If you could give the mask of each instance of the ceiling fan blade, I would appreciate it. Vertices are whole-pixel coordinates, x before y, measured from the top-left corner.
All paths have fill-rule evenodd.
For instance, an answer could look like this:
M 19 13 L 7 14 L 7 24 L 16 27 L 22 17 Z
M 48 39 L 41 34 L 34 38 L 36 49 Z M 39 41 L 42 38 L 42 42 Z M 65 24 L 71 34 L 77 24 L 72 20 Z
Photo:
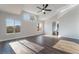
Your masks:
M 44 8 L 47 8 L 48 6 L 48 4 L 46 4 Z
M 45 11 L 53 11 L 50 9 L 45 9 Z
M 37 7 L 38 9 L 42 9 L 43 8 Z

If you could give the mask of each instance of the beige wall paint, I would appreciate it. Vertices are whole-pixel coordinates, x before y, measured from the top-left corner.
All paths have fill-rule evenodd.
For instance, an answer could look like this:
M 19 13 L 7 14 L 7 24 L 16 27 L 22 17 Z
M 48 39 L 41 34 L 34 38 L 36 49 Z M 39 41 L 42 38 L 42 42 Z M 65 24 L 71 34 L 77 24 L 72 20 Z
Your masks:
M 20 17 L 18 15 L 10 14 L 6 12 L 0 11 L 0 41 L 11 40 L 11 39 L 20 38 L 31 36 L 38 35 L 43 33 L 43 29 L 42 29 L 39 31 L 37 31 L 37 29 L 36 25 L 33 24 L 35 23 L 28 21 L 24 20 Z M 15 17 L 16 18 L 18 18 L 16 19 L 21 21 L 21 32 L 19 33 L 7 34 L 6 31 L 6 24 L 5 26 L 6 22 L 5 21 L 6 17 L 10 16 L 8 15 L 11 15 Z

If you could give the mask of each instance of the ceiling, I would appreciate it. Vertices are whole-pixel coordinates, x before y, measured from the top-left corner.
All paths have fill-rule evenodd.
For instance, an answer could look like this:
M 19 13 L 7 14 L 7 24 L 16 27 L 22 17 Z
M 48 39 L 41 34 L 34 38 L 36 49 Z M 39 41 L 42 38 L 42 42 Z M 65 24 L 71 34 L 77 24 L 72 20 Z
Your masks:
M 42 7 L 42 4 L 6 4 L 8 5 L 4 4 L 0 4 L 0 10 L 5 11 L 16 14 L 21 14 L 21 13 L 23 10 L 27 12 L 32 13 L 38 15 L 39 15 L 39 19 L 42 20 L 48 19 L 49 18 L 58 10 L 64 7 L 65 6 L 69 5 L 67 4 L 48 4 L 50 5 L 46 8 L 51 9 L 53 10 L 50 12 L 45 13 L 47 14 L 40 13 L 42 12 L 38 13 L 36 12 L 40 11 L 37 7 L 36 9 L 37 6 Z
M 40 11 L 37 7 L 36 9 L 37 6 L 42 7 L 42 4 L 27 4 L 29 5 L 24 5 L 24 10 L 35 14 L 38 15 L 39 15 L 39 19 L 42 20 L 44 20 L 52 16 L 53 13 L 54 15 L 54 11 L 55 12 L 62 7 L 67 6 L 64 4 L 48 4 L 50 5 L 46 8 L 51 9 L 53 10 L 50 12 L 46 12 L 46 14 L 40 13 L 42 12 L 38 13 L 38 11 Z

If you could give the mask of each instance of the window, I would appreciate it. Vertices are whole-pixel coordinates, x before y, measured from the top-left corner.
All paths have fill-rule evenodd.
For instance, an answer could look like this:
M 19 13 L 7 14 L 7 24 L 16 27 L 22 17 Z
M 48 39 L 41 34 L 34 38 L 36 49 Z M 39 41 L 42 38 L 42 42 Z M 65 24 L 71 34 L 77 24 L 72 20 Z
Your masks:
M 6 21 L 7 33 L 15 33 L 20 32 L 20 28 L 21 24 L 20 20 L 16 20 L 11 18 L 7 18 Z
M 18 32 L 20 32 L 20 28 L 21 24 L 19 20 L 15 20 L 15 28 L 14 26 L 15 30 L 16 34 Z
M 36 18 L 35 20 L 36 16 L 36 15 L 31 14 L 27 12 L 23 12 L 22 17 L 23 20 L 28 21 L 36 21 Z
M 14 33 L 14 20 L 9 18 L 7 20 L 6 18 L 6 23 L 7 29 L 7 33 Z
M 29 16 L 31 15 L 27 13 L 23 13 L 23 19 L 29 21 L 31 16 Z

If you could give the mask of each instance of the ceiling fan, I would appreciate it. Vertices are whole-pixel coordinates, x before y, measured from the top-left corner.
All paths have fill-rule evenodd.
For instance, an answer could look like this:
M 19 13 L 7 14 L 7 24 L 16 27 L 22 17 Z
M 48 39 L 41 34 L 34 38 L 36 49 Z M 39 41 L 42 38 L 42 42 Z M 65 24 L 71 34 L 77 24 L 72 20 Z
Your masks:
M 48 5 L 49 4 L 43 4 L 42 6 L 44 7 L 38 7 L 40 6 L 36 7 L 41 10 L 37 12 L 43 12 L 41 13 L 46 14 L 46 11 L 53 11 L 51 9 L 47 9 Z

